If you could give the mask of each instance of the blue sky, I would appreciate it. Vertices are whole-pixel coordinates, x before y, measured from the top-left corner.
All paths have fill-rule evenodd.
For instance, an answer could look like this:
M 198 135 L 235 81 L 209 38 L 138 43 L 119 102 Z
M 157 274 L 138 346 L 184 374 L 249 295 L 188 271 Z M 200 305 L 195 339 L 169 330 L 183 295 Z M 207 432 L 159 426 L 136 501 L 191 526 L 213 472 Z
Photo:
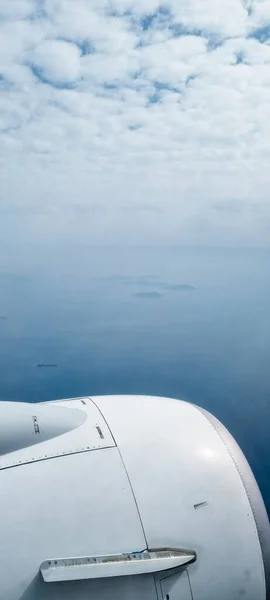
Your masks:
M 0 0 L 1 179 L 0 228 L 2 239 L 13 233 L 23 238 L 50 239 L 87 238 L 96 244 L 115 243 L 145 244 L 268 245 L 270 238 L 269 164 L 270 156 L 270 2 L 266 0 L 174 0 L 161 4 L 154 0 L 15 0 Z

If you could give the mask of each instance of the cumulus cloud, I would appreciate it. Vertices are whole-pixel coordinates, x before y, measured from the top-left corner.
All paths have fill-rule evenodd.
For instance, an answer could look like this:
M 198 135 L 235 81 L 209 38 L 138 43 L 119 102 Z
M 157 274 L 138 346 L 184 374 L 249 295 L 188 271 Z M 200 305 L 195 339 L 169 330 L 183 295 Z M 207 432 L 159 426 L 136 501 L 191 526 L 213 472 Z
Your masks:
M 62 40 L 44 40 L 35 50 L 33 58 L 33 67 L 38 77 L 48 83 L 57 86 L 66 87 L 70 84 L 72 84 L 80 78 L 81 67 L 80 52 L 76 45 Z
M 93 243 L 146 243 L 269 244 L 270 209 L 268 203 L 270 143 L 270 21 L 269 2 L 262 0 L 204 0 L 171 0 L 165 4 L 152 0 L 28 0 L 0 1 L 1 160 L 2 198 L 0 208 L 3 237 L 11 229 L 40 237 L 76 235 L 90 237 Z

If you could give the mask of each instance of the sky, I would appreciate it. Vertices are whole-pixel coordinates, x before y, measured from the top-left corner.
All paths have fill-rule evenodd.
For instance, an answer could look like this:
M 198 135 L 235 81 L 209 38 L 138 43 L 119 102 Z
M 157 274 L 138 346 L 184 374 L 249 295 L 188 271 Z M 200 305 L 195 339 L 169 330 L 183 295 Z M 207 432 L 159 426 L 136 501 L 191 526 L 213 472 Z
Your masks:
M 268 246 L 270 242 L 270 4 L 268 0 L 171 0 L 163 4 L 155 0 L 11 0 L 0 0 L 0 121 L 1 125 L 0 148 L 1 188 L 0 211 L 0 241 L 67 241 L 86 240 L 92 244 Z

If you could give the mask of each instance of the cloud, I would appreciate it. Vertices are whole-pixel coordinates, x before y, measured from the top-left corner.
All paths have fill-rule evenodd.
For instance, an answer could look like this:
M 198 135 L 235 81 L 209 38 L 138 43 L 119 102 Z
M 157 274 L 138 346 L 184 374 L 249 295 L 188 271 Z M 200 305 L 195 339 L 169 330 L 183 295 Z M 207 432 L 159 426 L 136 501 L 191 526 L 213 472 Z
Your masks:
M 30 18 L 33 13 L 35 9 L 35 0 L 12 0 L 12 2 L 2 2 L 0 6 L 0 17 L 1 21 L 7 20 L 8 21 L 16 21 L 25 19 Z
M 4 239 L 12 231 L 20 238 L 72 240 L 91 239 L 92 243 L 209 244 L 269 244 L 270 209 L 268 200 L 270 145 L 270 18 L 269 3 L 265 1 L 215 0 L 171 0 L 164 5 L 155 0 L 76 0 L 14 0 L 0 5 L 0 42 L 1 46 L 0 85 L 1 167 L 2 198 L 0 202 L 1 234 Z
M 30 61 L 32 58 L 32 68 L 35 74 L 42 82 L 59 87 L 68 87 L 74 84 L 79 80 L 81 71 L 80 49 L 75 44 L 61 40 L 44 40 L 35 50 L 33 59 L 30 54 Z

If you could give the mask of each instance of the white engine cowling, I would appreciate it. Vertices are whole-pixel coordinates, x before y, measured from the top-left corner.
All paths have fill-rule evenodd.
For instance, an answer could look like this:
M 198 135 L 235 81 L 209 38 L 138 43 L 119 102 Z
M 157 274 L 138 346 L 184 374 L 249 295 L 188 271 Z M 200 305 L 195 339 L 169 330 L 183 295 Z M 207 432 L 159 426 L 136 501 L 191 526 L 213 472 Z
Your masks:
M 1 545 L 0 576 L 0 600 L 162 600 L 265 600 L 269 598 L 270 528 L 263 501 L 251 470 L 235 440 L 218 420 L 206 411 L 186 402 L 164 398 L 141 396 L 100 396 L 73 399 L 42 404 L 0 402 L 0 523 Z

